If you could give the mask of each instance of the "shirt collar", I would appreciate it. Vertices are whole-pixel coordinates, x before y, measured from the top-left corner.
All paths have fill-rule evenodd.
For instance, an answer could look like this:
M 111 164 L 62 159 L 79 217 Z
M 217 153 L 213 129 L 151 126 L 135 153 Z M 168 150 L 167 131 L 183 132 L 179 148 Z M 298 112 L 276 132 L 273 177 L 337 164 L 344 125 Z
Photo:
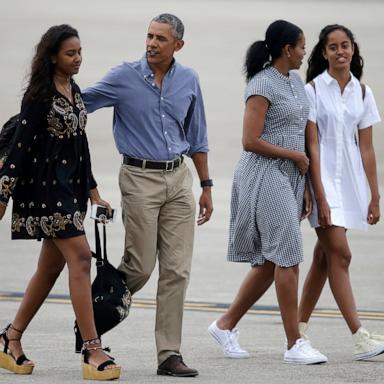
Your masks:
M 146 54 L 144 54 L 141 60 L 141 70 L 144 77 L 145 78 L 153 78 L 154 76 L 154 74 L 147 61 Z M 176 64 L 177 64 L 175 58 L 173 58 L 170 69 L 168 70 L 167 75 L 171 75 L 175 72 Z
M 328 72 L 328 70 L 324 70 L 322 76 L 326 84 L 329 85 L 333 82 L 337 82 L 337 80 L 331 76 Z M 350 76 L 351 76 L 350 80 L 347 84 L 347 87 L 354 87 L 355 85 L 355 78 L 351 72 L 350 71 Z
M 290 78 L 290 74 L 288 71 L 288 75 L 285 75 L 279 71 L 274 67 L 271 65 L 270 64 L 267 68 L 276 76 L 280 79 L 286 82 L 289 82 L 291 77 Z

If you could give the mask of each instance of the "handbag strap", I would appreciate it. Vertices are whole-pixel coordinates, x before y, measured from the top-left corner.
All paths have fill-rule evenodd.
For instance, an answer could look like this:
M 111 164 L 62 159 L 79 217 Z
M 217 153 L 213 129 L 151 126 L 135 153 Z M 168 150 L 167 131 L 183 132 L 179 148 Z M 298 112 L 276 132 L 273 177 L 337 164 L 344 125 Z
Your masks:
M 95 253 L 93 253 L 94 256 L 97 260 L 97 262 L 102 262 L 103 260 L 101 252 L 100 237 L 97 221 L 95 219 Z
M 103 223 L 103 254 L 104 257 L 102 258 L 106 261 L 108 261 L 107 252 L 107 244 L 106 229 L 106 225 L 107 224 Z
M 98 221 L 95 220 L 95 244 L 96 252 L 92 254 L 97 260 L 96 266 L 97 265 L 101 266 L 103 265 L 103 261 L 108 261 L 107 252 L 106 228 L 106 226 L 103 222 L 103 252 L 102 254 L 101 248 L 100 235 L 98 225 Z

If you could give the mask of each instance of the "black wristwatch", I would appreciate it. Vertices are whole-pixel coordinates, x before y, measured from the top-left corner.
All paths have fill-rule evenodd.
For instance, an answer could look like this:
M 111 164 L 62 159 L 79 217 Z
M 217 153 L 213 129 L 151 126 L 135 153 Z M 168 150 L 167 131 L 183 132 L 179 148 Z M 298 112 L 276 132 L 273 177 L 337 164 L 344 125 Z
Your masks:
M 207 180 L 202 180 L 200 183 L 201 188 L 207 187 L 211 187 L 213 186 L 213 182 L 212 179 L 205 179 Z

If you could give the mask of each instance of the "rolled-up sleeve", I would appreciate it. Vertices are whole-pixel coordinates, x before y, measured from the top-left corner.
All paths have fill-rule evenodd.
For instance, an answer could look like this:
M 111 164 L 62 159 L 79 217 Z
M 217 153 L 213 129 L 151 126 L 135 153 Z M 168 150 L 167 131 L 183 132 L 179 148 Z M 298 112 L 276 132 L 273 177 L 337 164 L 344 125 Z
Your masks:
M 186 134 L 187 140 L 190 145 L 188 156 L 190 156 L 194 153 L 199 152 L 208 152 L 209 150 L 208 144 L 207 129 L 204 105 L 202 94 L 197 74 L 195 74 L 195 96 L 189 108 L 184 127 Z
M 100 108 L 107 107 L 116 106 L 119 102 L 119 79 L 120 69 L 121 65 L 113 68 L 99 81 L 92 86 L 84 89 L 82 92 L 82 97 L 87 110 L 87 112 L 91 113 Z

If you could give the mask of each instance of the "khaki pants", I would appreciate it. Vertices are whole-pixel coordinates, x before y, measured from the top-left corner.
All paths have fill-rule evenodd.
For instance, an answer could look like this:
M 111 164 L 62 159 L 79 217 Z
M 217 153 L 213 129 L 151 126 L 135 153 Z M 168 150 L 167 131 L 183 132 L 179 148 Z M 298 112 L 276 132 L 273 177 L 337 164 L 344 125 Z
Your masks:
M 125 229 L 125 251 L 119 269 L 126 274 L 127 284 L 132 294 L 141 289 L 149 279 L 154 268 L 157 256 L 159 263 L 159 273 L 155 333 L 159 365 L 171 355 L 179 353 L 181 341 L 183 310 L 185 294 L 189 279 L 193 246 L 195 211 L 195 202 L 192 192 L 192 174 L 184 162 L 181 166 L 172 171 L 143 169 L 123 164 L 120 171 L 119 181 L 122 198 L 122 210 Z

